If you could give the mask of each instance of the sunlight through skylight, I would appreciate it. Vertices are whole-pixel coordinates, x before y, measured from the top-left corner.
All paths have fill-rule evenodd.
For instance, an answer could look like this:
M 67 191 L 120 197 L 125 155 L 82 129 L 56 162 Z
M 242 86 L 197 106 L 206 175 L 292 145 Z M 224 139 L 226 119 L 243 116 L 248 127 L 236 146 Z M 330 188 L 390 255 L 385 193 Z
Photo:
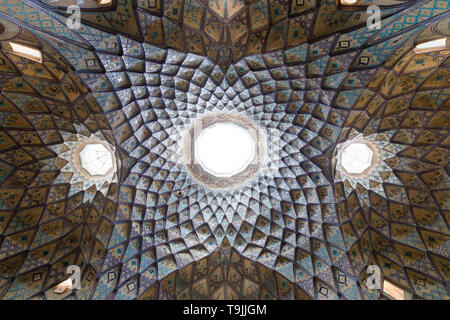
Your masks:
M 447 38 L 440 38 L 442 39 L 438 39 L 426 42 L 416 45 L 415 49 L 414 49 L 416 53 L 421 53 L 433 51 L 446 48 L 447 42 Z
M 358 174 L 362 173 L 371 166 L 373 156 L 373 152 L 369 146 L 365 143 L 360 143 L 356 142 L 350 144 L 342 151 L 341 156 L 341 164 L 344 169 L 349 173 L 354 174 Z
M 42 55 L 40 50 L 20 44 L 12 42 L 8 42 L 8 43 L 11 48 L 11 53 L 18 55 L 22 57 L 30 59 L 40 63 L 42 63 Z
M 207 128 L 200 133 L 195 142 L 195 157 L 199 164 L 208 172 L 218 177 L 230 177 L 246 169 L 249 164 L 255 159 L 255 141 L 247 130 L 233 123 L 217 123 Z
M 92 175 L 101 175 L 105 174 L 113 167 L 112 156 L 111 152 L 106 149 L 102 144 L 87 144 L 80 153 L 80 158 L 82 167 Z

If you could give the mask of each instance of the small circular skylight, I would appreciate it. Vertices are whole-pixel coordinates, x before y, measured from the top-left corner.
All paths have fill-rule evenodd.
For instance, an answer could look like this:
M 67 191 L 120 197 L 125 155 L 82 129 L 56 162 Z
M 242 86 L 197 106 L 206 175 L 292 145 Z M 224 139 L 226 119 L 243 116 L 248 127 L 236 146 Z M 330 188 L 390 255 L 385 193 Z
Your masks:
M 110 151 L 106 149 L 104 145 L 99 143 L 92 143 L 84 146 L 79 155 L 80 155 L 81 166 L 91 175 L 103 175 L 113 168 L 113 157 Z
M 373 152 L 367 143 L 361 142 L 352 142 L 343 149 L 341 153 L 341 165 L 344 169 L 346 171 L 351 174 L 361 174 L 366 170 L 371 167 L 372 163 L 373 156 Z
M 244 170 L 255 158 L 255 154 L 256 144 L 253 138 L 247 130 L 237 124 L 231 123 L 222 123 L 218 122 L 202 130 L 195 142 L 195 157 L 204 170 L 217 177 L 230 177 Z

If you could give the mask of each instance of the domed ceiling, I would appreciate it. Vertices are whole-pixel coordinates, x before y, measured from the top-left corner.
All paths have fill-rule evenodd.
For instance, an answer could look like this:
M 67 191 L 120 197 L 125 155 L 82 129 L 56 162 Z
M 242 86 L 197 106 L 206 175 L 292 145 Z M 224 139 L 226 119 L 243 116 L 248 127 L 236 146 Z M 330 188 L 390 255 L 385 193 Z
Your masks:
M 450 36 L 450 3 L 445 0 L 359 0 L 352 6 L 337 5 L 335 0 L 183 0 L 117 1 L 101 6 L 92 0 L 78 1 L 81 8 L 81 28 L 69 29 L 66 24 L 68 0 L 34 1 L 5 0 L 0 3 L 1 45 L 0 62 L 0 299 L 387 299 L 383 291 L 366 287 L 368 265 L 379 266 L 383 278 L 412 294 L 414 299 L 449 299 L 450 203 L 449 191 L 450 48 L 417 54 L 413 49 L 418 43 Z M 182 137 L 198 118 L 215 113 L 231 113 L 246 117 L 265 132 L 269 159 L 251 179 L 229 189 L 214 189 L 191 175 L 181 159 Z M 114 169 L 101 180 L 86 175 L 72 154 L 91 140 L 103 145 L 114 154 Z M 370 170 L 357 176 L 341 169 L 337 159 L 348 142 L 365 141 L 375 152 Z M 71 264 L 81 267 L 81 289 L 55 294 L 54 287 L 68 277 L 66 270 Z M 4 44 L 9 41 L 41 49 L 42 64 L 10 53 Z M 374 3 L 381 8 L 381 29 L 368 29 L 366 8 Z

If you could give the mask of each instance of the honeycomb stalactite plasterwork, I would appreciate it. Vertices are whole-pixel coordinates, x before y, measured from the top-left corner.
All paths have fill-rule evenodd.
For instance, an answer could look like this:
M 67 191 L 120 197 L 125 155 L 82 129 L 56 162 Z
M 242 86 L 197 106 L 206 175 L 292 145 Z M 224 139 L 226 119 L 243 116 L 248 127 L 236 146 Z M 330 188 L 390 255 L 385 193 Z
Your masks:
M 0 41 L 15 41 L 42 50 L 44 63 L 40 64 L 0 50 L 0 299 L 160 299 L 205 298 L 386 299 L 382 290 L 369 290 L 365 285 L 367 265 L 379 265 L 384 279 L 413 294 L 413 299 L 448 299 L 449 234 L 448 160 L 449 50 L 415 54 L 414 45 L 432 38 L 449 37 L 448 0 L 398 1 L 381 6 L 381 30 L 367 29 L 365 8 L 373 2 L 360 0 L 352 11 L 336 7 L 336 1 L 227 1 L 216 0 L 154 1 L 113 1 L 113 5 L 99 9 L 93 1 L 83 3 L 80 30 L 65 27 L 65 1 L 5 1 L 0 4 L 1 22 L 6 31 L 0 35 Z M 193 179 L 181 161 L 182 134 L 198 119 L 212 113 L 235 113 L 247 117 L 274 140 L 267 139 L 267 154 L 280 156 L 262 167 L 254 177 L 230 190 L 213 190 Z M 94 137 L 111 147 L 117 161 L 117 172 L 102 183 L 77 176 L 69 146 Z M 333 169 L 332 160 L 339 147 L 360 135 L 378 148 L 379 162 L 368 175 L 360 178 L 346 177 Z M 65 267 L 74 264 L 82 267 L 81 289 L 57 295 L 52 289 L 67 278 Z

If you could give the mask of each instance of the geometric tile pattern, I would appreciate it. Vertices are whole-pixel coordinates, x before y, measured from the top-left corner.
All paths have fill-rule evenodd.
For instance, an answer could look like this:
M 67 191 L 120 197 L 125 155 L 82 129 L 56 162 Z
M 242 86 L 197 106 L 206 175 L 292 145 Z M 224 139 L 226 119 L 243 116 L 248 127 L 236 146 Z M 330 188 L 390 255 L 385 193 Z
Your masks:
M 372 157 L 376 157 L 369 172 L 356 176 L 347 174 L 344 170 L 336 169 L 335 182 L 343 181 L 343 183 L 347 196 L 354 190 L 359 189 L 358 197 L 368 205 L 369 205 L 369 201 L 368 194 L 364 195 L 361 191 L 361 187 L 386 197 L 383 187 L 384 182 L 389 184 L 402 185 L 401 181 L 394 174 L 391 167 L 386 164 L 385 160 L 392 158 L 403 149 L 407 147 L 388 142 L 393 133 L 391 132 L 386 132 L 382 135 L 372 134 L 368 136 L 364 137 L 355 130 L 349 134 L 346 143 L 353 142 L 364 141 L 365 143 L 369 142 L 376 150 L 376 154 Z M 338 152 L 344 147 L 343 143 L 336 145 L 336 149 Z
M 172 274 L 159 283 L 155 282 L 140 295 L 139 299 L 143 300 L 152 299 L 159 299 L 163 300 L 174 299 L 202 300 L 207 299 L 219 300 L 226 299 L 230 300 L 241 299 L 252 300 L 256 299 L 267 300 L 278 299 L 288 300 L 297 299 L 308 300 L 312 298 L 296 284 L 277 274 L 261 265 L 244 258 L 237 251 L 223 248 L 209 256 Z
M 336 7 L 336 1 L 223 1 L 219 0 L 149 1 L 121 1 L 97 11 L 96 1 L 85 1 L 81 29 L 72 31 L 65 26 L 61 1 L 43 1 L 45 8 L 15 0 L 0 3 L 0 12 L 19 20 L 21 26 L 1 18 L 0 23 L 8 29 L 0 38 L 43 48 L 43 64 L 0 52 L 0 299 L 385 299 L 381 291 L 365 287 L 367 265 L 379 265 L 385 278 L 412 293 L 416 299 L 449 299 L 449 188 L 448 165 L 449 49 L 416 55 L 412 49 L 416 41 L 450 35 L 448 20 L 443 14 L 448 2 L 435 0 L 418 3 L 392 1 L 393 6 L 382 7 L 382 30 L 372 31 L 365 26 L 365 11 L 350 11 Z M 213 112 L 229 112 L 245 115 L 266 131 L 268 150 L 273 157 L 249 182 L 230 190 L 211 190 L 191 176 L 178 157 L 183 134 L 195 119 Z M 92 135 L 100 138 L 115 148 L 119 162 L 117 176 L 107 183 L 95 186 L 72 175 L 69 146 Z M 382 157 L 377 170 L 364 181 L 342 178 L 331 166 L 337 146 L 361 135 L 377 146 Z M 75 264 L 82 268 L 81 289 L 58 295 L 51 288 L 67 278 L 66 267 Z M 359 0 L 357 4 L 364 7 L 374 2 Z
M 105 142 L 105 138 L 100 132 L 93 135 L 86 130 L 84 133 L 88 135 L 83 135 L 82 128 L 78 127 L 76 131 L 82 134 L 62 134 L 65 141 L 63 144 L 49 146 L 50 149 L 55 152 L 58 156 L 54 161 L 64 160 L 66 163 L 60 170 L 59 176 L 55 179 L 54 183 L 70 183 L 69 197 L 77 193 L 82 190 L 85 190 L 84 202 L 92 199 L 97 190 L 101 191 L 105 197 L 108 190 L 109 185 L 114 182 L 117 183 L 117 179 L 116 164 L 105 174 L 98 177 L 92 175 L 81 171 L 83 167 L 79 159 L 82 154 L 73 152 L 74 150 L 78 150 L 80 153 L 80 146 L 84 144 L 100 143 Z M 43 165 L 48 165 L 48 161 L 42 161 Z
M 135 8 L 130 1 L 118 1 L 117 5 L 110 7 L 110 17 L 102 12 L 91 12 L 96 7 L 96 3 L 86 2 L 81 4 L 82 9 L 91 7 L 91 11 L 82 11 L 83 28 L 77 33 L 93 46 L 108 51 L 117 51 L 118 45 L 105 31 L 117 30 L 134 39 L 140 39 L 151 44 L 184 52 L 189 52 L 208 57 L 225 69 L 232 63 L 238 62 L 241 58 L 252 54 L 269 52 L 282 49 L 288 49 L 307 42 L 308 37 L 315 40 L 330 35 L 331 30 L 336 32 L 358 26 L 364 26 L 368 15 L 364 8 L 373 3 L 362 3 L 357 11 L 339 10 L 334 0 L 321 1 L 319 9 L 315 0 L 279 0 L 275 1 L 237 0 L 228 1 L 206 0 L 176 0 L 166 1 L 157 0 L 153 1 L 138 1 Z M 412 11 L 408 16 L 399 18 L 394 25 L 396 33 L 402 24 L 411 25 L 411 16 L 419 16 L 421 21 L 445 12 L 444 0 L 437 0 L 418 12 Z M 23 21 L 36 26 L 37 21 L 30 18 L 37 10 L 24 4 L 13 4 L 8 2 L 8 7 L 2 11 L 15 15 Z M 76 41 L 80 41 L 73 32 L 54 22 L 45 30 Z M 382 17 L 401 11 L 395 6 L 412 7 L 407 1 L 396 1 L 393 8 L 381 3 Z M 66 11 L 59 8 L 67 5 L 62 1 L 42 1 L 47 5 L 56 6 L 54 11 L 63 16 Z M 49 11 L 47 15 L 38 11 L 41 21 L 49 20 L 55 14 Z M 120 19 L 121 23 L 117 24 L 116 19 Z M 405 24 L 401 19 L 408 21 Z M 17 12 L 11 9 L 16 8 Z

